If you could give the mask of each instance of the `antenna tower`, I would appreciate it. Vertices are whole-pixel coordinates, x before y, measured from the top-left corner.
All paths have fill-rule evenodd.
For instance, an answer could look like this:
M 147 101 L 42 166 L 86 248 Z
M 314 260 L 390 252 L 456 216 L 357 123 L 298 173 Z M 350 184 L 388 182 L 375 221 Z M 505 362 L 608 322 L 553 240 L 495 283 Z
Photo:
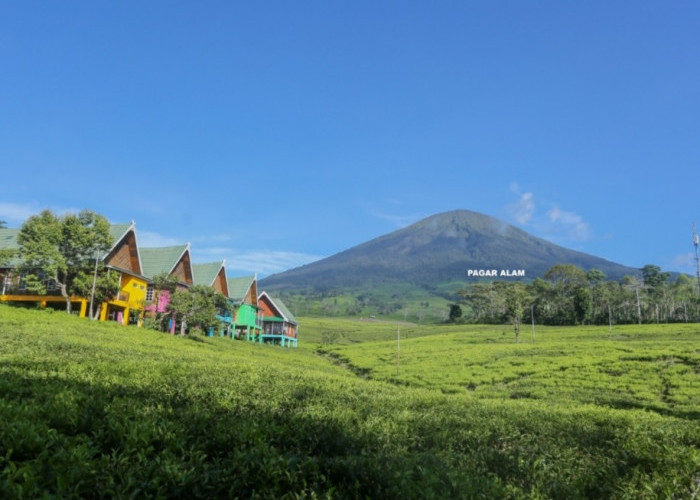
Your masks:
M 696 274 L 698 282 L 698 290 L 700 294 L 700 258 L 699 249 L 698 249 L 700 241 L 697 230 L 697 227 L 695 223 L 693 223 L 693 242 L 695 250 L 696 270 Z

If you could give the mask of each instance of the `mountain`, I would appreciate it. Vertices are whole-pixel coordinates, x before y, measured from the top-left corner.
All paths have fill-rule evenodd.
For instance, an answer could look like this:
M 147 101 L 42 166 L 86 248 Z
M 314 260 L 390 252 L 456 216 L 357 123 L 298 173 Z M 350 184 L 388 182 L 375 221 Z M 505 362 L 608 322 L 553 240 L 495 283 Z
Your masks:
M 488 275 L 495 269 L 497 275 L 494 279 L 502 279 L 501 272 L 515 274 L 524 273 L 524 279 L 533 279 L 540 276 L 555 264 L 574 264 L 585 270 L 595 268 L 604 271 L 609 279 L 617 279 L 626 274 L 638 274 L 637 270 L 594 256 L 561 247 L 487 215 L 465 210 L 457 210 L 431 216 L 404 228 L 377 238 L 316 262 L 261 279 L 261 287 L 272 290 L 321 290 L 354 288 L 395 283 L 404 283 L 434 290 L 444 283 L 474 281 L 479 277 L 468 278 L 467 273 L 472 270 Z

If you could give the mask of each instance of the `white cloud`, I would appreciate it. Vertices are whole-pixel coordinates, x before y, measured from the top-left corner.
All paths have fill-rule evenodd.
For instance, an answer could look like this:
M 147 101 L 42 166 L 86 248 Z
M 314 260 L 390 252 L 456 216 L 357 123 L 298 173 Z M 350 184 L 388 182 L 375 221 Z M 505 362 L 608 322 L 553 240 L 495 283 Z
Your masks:
M 47 207 L 32 203 L 6 203 L 0 203 L 0 219 L 8 223 L 8 226 L 19 226 L 32 216 L 37 215 L 47 208 L 55 214 L 60 215 L 71 213 L 77 213 L 81 210 L 62 207 L 52 206 Z
M 31 216 L 40 212 L 35 206 L 11 203 L 0 203 L 0 218 L 10 224 L 22 223 Z
M 573 241 L 579 242 L 591 239 L 592 232 L 588 223 L 579 215 L 573 212 L 561 210 L 556 204 L 543 215 L 537 213 L 533 192 L 521 193 L 519 183 L 511 182 L 509 186 L 509 191 L 520 196 L 518 201 L 506 206 L 507 213 L 519 224 L 528 226 L 538 235 L 546 239 L 558 240 L 562 243 Z
M 513 218 L 519 223 L 523 225 L 527 224 L 533 217 L 535 209 L 534 195 L 530 192 L 526 192 L 521 195 L 519 200 L 512 204 L 508 205 L 508 211 Z M 513 190 L 513 185 L 511 185 L 511 190 Z
M 697 271 L 697 264 L 695 260 L 695 255 L 691 252 L 679 254 L 670 261 L 670 265 L 671 269 L 676 270 L 682 272 L 693 274 Z
M 179 245 L 183 245 L 188 242 L 164 236 L 154 232 L 142 231 L 137 229 L 138 246 L 147 248 L 156 247 L 162 247 Z
M 226 267 L 230 275 L 243 274 L 256 274 L 264 276 L 281 272 L 322 259 L 324 256 L 298 252 L 264 249 L 241 250 L 234 248 L 218 246 L 204 247 L 192 246 L 192 257 L 194 262 L 199 263 L 226 260 Z
M 322 256 L 295 252 L 272 250 L 251 250 L 247 251 L 239 252 L 232 251 L 226 256 L 221 256 L 226 259 L 226 266 L 228 270 L 249 273 L 251 274 L 256 273 L 263 276 L 272 274 L 284 271 L 310 263 L 325 258 Z M 207 254 L 206 250 L 200 253 Z
M 226 261 L 226 268 L 232 276 L 243 273 L 264 276 L 288 270 L 324 258 L 324 256 L 296 252 L 264 249 L 260 250 L 241 250 L 236 248 L 215 244 L 232 238 L 228 235 L 217 235 L 207 240 L 213 245 L 209 246 L 193 242 L 191 249 L 193 263 L 202 263 Z M 145 231 L 137 231 L 139 246 L 144 248 L 183 245 L 186 241 L 165 236 L 158 233 Z
M 584 241 L 589 239 L 591 234 L 589 224 L 585 222 L 581 216 L 572 212 L 562 211 L 559 207 L 555 206 L 546 213 L 548 219 L 551 225 L 550 230 L 555 233 L 563 233 L 569 238 L 578 241 Z

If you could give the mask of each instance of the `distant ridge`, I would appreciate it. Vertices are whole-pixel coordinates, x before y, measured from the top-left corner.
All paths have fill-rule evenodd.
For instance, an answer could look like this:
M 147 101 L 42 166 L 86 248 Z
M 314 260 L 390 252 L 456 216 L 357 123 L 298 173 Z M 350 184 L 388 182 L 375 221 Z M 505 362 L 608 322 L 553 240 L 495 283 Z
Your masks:
M 432 289 L 446 283 L 467 280 L 468 269 L 491 270 L 525 270 L 525 279 L 530 280 L 539 277 L 555 264 L 574 264 L 585 270 L 595 268 L 604 271 L 609 279 L 618 279 L 626 274 L 638 274 L 638 270 L 597 257 L 558 246 L 490 216 L 467 210 L 456 210 L 430 216 L 404 228 L 379 237 L 319 261 L 264 278 L 260 284 L 267 289 L 290 290 L 355 288 L 375 284 L 406 283 Z

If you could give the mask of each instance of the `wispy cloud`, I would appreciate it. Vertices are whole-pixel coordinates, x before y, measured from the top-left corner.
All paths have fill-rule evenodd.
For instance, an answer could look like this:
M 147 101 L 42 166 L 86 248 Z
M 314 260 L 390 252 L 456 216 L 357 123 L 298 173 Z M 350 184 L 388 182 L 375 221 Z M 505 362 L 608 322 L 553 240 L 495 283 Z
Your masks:
M 140 247 L 162 247 L 180 245 L 187 243 L 187 241 L 183 241 L 175 238 L 167 237 L 155 232 L 137 230 L 138 243 Z
M 527 192 L 522 194 L 517 202 L 508 205 L 508 212 L 517 222 L 523 225 L 527 224 L 533 217 L 535 210 L 535 205 L 533 193 Z
M 589 239 L 591 235 L 589 224 L 585 222 L 581 216 L 575 213 L 566 211 L 562 211 L 559 207 L 555 206 L 546 213 L 548 219 L 551 225 L 550 227 L 555 233 L 562 234 L 575 241 L 584 241 Z
M 62 215 L 70 213 L 77 213 L 81 210 L 57 206 L 41 206 L 35 203 L 9 203 L 5 202 L 0 204 L 0 220 L 7 222 L 9 226 L 19 226 L 32 216 L 37 215 L 47 208 L 57 215 Z
M 232 239 L 226 235 L 216 235 L 208 240 L 211 245 L 206 245 L 203 240 L 192 244 L 191 249 L 192 259 L 194 263 L 219 262 L 225 259 L 227 270 L 233 275 L 243 273 L 264 276 L 284 271 L 322 259 L 326 256 L 289 251 L 262 249 L 245 250 L 217 244 Z M 166 236 L 154 232 L 138 231 L 138 242 L 140 247 L 160 247 L 186 244 L 187 241 Z
M 691 274 L 695 274 L 697 270 L 697 264 L 695 260 L 695 255 L 691 252 L 676 255 L 669 263 L 671 269 Z
M 284 271 L 310 263 L 324 258 L 324 256 L 296 252 L 273 250 L 249 250 L 240 252 L 231 251 L 226 258 L 226 266 L 228 270 L 237 272 L 254 273 L 264 276 Z M 200 253 L 206 254 L 206 250 Z
M 227 270 L 233 275 L 243 273 L 264 276 L 284 271 L 322 259 L 326 256 L 298 252 L 266 249 L 251 249 L 245 250 L 222 246 L 192 246 L 192 257 L 194 262 L 217 262 L 225 259 Z
M 551 208 L 542 215 L 537 213 L 537 206 L 542 204 L 535 202 L 535 195 L 531 192 L 521 192 L 518 184 L 514 182 L 509 185 L 509 190 L 520 197 L 517 201 L 506 206 L 506 211 L 512 219 L 522 226 L 526 226 L 539 236 L 549 239 L 580 242 L 591 239 L 592 233 L 590 226 L 581 215 L 570 211 L 562 210 L 558 205 L 547 203 Z
M 31 216 L 39 213 L 42 210 L 37 210 L 36 206 L 22 204 L 6 203 L 0 203 L 0 218 L 10 224 L 22 223 Z

